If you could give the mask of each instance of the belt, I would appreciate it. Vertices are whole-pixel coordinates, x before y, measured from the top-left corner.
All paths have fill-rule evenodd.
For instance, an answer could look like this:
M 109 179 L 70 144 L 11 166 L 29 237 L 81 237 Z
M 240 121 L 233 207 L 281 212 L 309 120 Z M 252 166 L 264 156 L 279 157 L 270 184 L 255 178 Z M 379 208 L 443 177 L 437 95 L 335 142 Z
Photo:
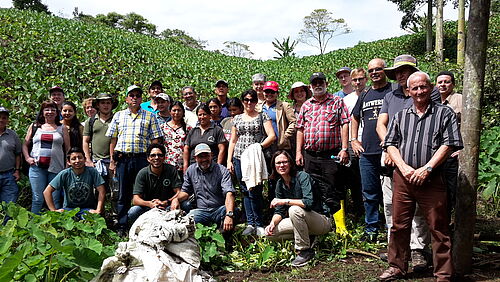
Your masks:
M 330 159 L 332 155 L 336 155 L 340 152 L 340 148 L 335 149 L 322 151 L 318 151 L 306 150 L 304 151 L 309 155 L 313 157 L 318 157 Z
M 123 152 L 119 152 L 120 157 L 125 158 L 131 158 L 142 157 L 146 157 L 146 153 L 131 153 Z

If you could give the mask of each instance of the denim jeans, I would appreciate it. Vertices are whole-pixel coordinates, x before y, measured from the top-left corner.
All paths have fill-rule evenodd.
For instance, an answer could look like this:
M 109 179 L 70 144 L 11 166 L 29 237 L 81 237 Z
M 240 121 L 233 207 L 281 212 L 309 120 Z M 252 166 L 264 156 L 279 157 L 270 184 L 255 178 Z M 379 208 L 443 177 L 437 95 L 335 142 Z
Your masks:
M 32 202 L 31 211 L 36 214 L 39 214 L 43 206 L 44 200 L 43 192 L 50 182 L 58 174 L 49 172 L 47 169 L 32 165 L 29 170 L 29 178 L 32 190 Z M 54 204 L 57 210 L 58 209 L 62 208 L 63 199 L 64 197 L 62 188 L 59 190 L 55 190 L 52 194 Z
M 200 223 L 204 225 L 211 225 L 215 223 L 219 228 L 221 225 L 221 223 L 225 217 L 226 213 L 226 209 L 224 205 L 217 208 L 208 208 L 200 209 L 196 208 L 191 210 L 188 215 L 192 215 L 194 218 L 195 223 Z
M 13 175 L 14 170 L 10 170 L 2 173 L 0 173 L 0 202 L 16 202 L 18 197 L 18 188 L 17 184 Z
M 118 178 L 119 188 L 119 193 L 117 206 L 118 216 L 118 229 L 126 229 L 128 226 L 128 212 L 131 206 L 133 187 L 137 174 L 140 170 L 148 165 L 148 163 L 145 154 L 143 156 L 131 157 L 127 157 L 119 160 L 116 169 L 116 173 Z
M 236 177 L 243 192 L 244 197 L 243 202 L 248 225 L 254 225 L 252 226 L 262 227 L 264 226 L 263 219 L 263 205 L 264 201 L 262 193 L 263 189 L 262 185 L 255 186 L 250 190 L 248 190 L 244 182 L 242 181 L 241 162 L 239 159 L 233 158 L 233 163 Z
M 143 206 L 132 206 L 128 211 L 128 219 L 131 226 L 135 221 L 136 221 L 139 216 L 146 212 L 150 210 L 151 208 Z
M 88 214 L 91 209 L 89 208 L 80 208 L 80 210 L 76 215 L 80 220 L 84 220 L 85 219 L 84 216 L 87 212 Z M 64 210 L 66 211 L 70 211 L 74 209 L 75 208 L 69 208 L 65 207 Z
M 382 191 L 380 169 L 381 171 L 381 166 L 380 162 L 381 156 L 380 154 L 372 155 L 366 155 L 362 154 L 359 159 L 359 163 L 361 178 L 363 198 L 364 198 L 365 216 L 365 221 L 366 225 L 365 230 L 366 233 L 377 233 L 379 229 L 379 206 L 382 202 Z

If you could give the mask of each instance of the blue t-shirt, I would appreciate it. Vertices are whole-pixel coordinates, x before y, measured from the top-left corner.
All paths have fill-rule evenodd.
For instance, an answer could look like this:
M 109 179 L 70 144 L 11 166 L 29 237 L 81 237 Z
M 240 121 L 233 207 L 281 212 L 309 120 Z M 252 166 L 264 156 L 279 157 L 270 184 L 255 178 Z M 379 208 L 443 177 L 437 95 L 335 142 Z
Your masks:
M 85 167 L 83 173 L 79 175 L 75 174 L 72 168 L 68 168 L 63 170 L 50 182 L 50 186 L 57 190 L 63 189 L 64 193 L 64 199 L 63 208 L 86 208 L 95 209 L 97 206 L 97 200 L 95 197 L 94 189 L 99 186 L 104 184 L 104 181 L 96 169 L 92 167 Z
M 342 98 L 343 98 L 349 94 L 347 93 L 346 93 L 342 90 L 337 91 L 339 92 L 334 93 L 334 95 L 339 97 Z
M 140 104 L 141 108 L 147 111 L 154 113 L 158 113 L 158 110 L 154 110 L 152 106 L 151 105 L 151 101 L 146 101 L 148 102 L 144 102 Z
M 360 95 L 352 112 L 353 116 L 360 118 L 363 124 L 362 143 L 365 155 L 373 155 L 382 153 L 382 149 L 379 138 L 376 132 L 376 127 L 378 116 L 386 94 L 391 91 L 391 84 L 387 83 L 383 88 L 374 89 L 371 86 L 367 92 Z
M 270 118 L 271 119 L 273 128 L 276 135 L 276 138 L 279 138 L 277 123 L 277 118 L 276 111 L 277 113 L 276 107 L 276 103 L 270 106 L 266 106 L 268 105 L 264 103 L 262 107 L 263 112 L 267 113 Z

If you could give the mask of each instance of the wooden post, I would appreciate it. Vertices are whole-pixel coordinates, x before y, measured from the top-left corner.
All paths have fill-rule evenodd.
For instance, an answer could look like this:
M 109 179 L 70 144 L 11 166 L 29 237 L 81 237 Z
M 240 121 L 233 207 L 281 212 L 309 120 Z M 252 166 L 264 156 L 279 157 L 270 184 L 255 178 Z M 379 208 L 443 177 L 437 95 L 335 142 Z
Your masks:
M 457 41 L 457 64 L 462 67 L 464 66 L 465 56 L 465 0 L 459 0 L 458 5 L 458 20 Z
M 436 21 L 436 33 L 435 46 L 436 60 L 441 63 L 444 59 L 444 51 L 443 40 L 444 36 L 443 23 L 443 14 L 444 0 L 437 0 L 436 2 L 437 6 Z
M 426 51 L 428 52 L 432 52 L 433 48 L 432 40 L 433 36 L 432 25 L 432 14 L 433 16 L 432 9 L 433 1 L 431 0 L 427 0 L 427 6 L 428 10 L 427 13 L 426 32 Z

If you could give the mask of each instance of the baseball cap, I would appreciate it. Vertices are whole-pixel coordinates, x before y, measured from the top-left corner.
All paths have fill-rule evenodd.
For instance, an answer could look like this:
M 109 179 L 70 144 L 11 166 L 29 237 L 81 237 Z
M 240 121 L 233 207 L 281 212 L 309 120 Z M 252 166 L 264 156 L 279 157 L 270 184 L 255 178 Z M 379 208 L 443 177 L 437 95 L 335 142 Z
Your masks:
M 211 149 L 210 148 L 207 144 L 203 143 L 199 143 L 195 148 L 194 152 L 194 156 L 197 156 L 202 153 L 211 153 Z
M 392 80 L 396 80 L 395 74 L 395 70 L 403 66 L 409 66 L 415 70 L 413 71 L 420 71 L 417 67 L 417 60 L 413 56 L 405 54 L 406 55 L 402 55 L 395 57 L 393 67 L 384 68 L 384 71 L 387 77 Z
M 162 83 L 158 80 L 154 80 L 156 81 L 153 81 L 149 87 L 150 90 L 153 86 L 160 86 L 158 87 L 163 88 Z
M 64 93 L 63 89 L 59 86 L 54 86 L 49 89 L 49 93 L 51 93 L 55 91 L 59 91 L 63 93 Z
M 218 88 L 219 84 L 224 84 L 227 88 L 228 86 L 228 82 L 224 80 L 218 80 L 215 85 L 216 88 L 217 86 Z
M 264 85 L 263 89 L 264 91 L 269 89 L 274 91 L 277 92 L 279 91 L 279 86 L 277 82 L 273 81 L 267 81 Z
M 339 69 L 338 70 L 338 71 L 334 74 L 338 77 L 340 73 L 344 72 L 348 72 L 350 74 L 352 70 L 350 69 L 352 68 L 347 67 L 343 67 Z
M 312 74 L 309 79 L 310 83 L 314 80 L 317 79 L 321 79 L 326 81 L 326 75 L 325 77 L 324 73 L 320 72 L 316 72 Z
M 155 100 L 160 98 L 170 103 L 171 101 L 171 99 L 169 95 L 165 93 L 161 93 L 157 94 L 154 98 Z
M 256 73 L 258 74 L 254 74 L 252 77 L 252 81 L 255 82 L 262 81 L 266 81 L 266 77 L 265 75 L 261 73 Z
M 142 88 L 136 85 L 132 85 L 128 87 L 127 90 L 127 95 L 132 91 L 137 89 L 138 90 L 139 90 L 142 95 L 143 91 Z
M 0 113 L 7 113 L 9 116 L 10 111 L 5 108 L 6 107 L 0 106 Z

